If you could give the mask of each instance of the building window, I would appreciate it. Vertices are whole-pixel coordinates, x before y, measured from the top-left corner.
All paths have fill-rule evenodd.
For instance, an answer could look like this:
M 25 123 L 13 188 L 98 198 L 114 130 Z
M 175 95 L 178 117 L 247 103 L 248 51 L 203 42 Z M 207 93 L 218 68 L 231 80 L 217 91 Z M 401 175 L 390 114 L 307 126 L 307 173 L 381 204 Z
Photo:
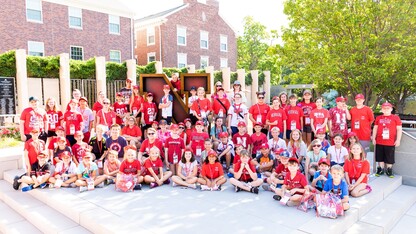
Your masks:
M 220 51 L 227 52 L 228 50 L 227 36 L 223 35 L 220 35 Z
M 155 28 L 153 27 L 148 27 L 147 30 L 147 45 L 154 45 L 155 43 Z
M 206 4 L 206 0 L 197 0 L 197 2 L 204 4 Z
M 209 57 L 207 56 L 201 56 L 200 59 L 200 69 L 205 69 L 208 65 L 209 67 Z
M 228 66 L 228 59 L 226 58 L 221 58 L 220 61 L 220 68 L 227 68 Z
M 35 56 L 44 56 L 44 44 L 43 42 L 29 41 L 28 42 L 28 55 Z
M 187 54 L 182 53 L 178 53 L 177 56 L 178 64 L 178 68 L 181 68 L 186 67 L 187 63 Z
M 69 27 L 74 28 L 82 29 L 82 9 L 73 7 L 68 7 L 69 23 Z
M 204 31 L 200 31 L 200 48 L 207 49 L 208 49 L 208 32 Z
M 155 61 L 156 61 L 156 53 L 154 52 L 150 52 L 152 53 L 147 53 L 147 62 L 149 63 Z
M 120 34 L 120 18 L 119 16 L 109 15 L 109 30 L 110 34 Z
M 186 27 L 178 26 L 177 27 L 177 44 L 180 45 L 186 46 Z
M 70 49 L 70 58 L 74 60 L 82 60 L 84 59 L 83 54 L 83 47 L 75 46 L 71 46 Z
M 26 16 L 28 21 L 41 22 L 42 22 L 42 1 L 40 0 L 26 0 Z
M 118 50 L 110 50 L 110 61 L 113 62 L 121 63 L 121 52 Z

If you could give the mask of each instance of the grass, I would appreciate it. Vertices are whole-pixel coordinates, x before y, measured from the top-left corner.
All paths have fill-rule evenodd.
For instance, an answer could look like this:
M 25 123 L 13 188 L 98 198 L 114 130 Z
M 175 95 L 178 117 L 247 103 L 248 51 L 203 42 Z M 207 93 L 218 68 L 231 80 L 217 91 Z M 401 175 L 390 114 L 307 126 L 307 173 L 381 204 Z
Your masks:
M 17 140 L 13 138 L 1 138 L 0 143 L 0 149 L 7 148 L 15 147 L 23 145 L 23 144 L 24 143 L 19 140 Z

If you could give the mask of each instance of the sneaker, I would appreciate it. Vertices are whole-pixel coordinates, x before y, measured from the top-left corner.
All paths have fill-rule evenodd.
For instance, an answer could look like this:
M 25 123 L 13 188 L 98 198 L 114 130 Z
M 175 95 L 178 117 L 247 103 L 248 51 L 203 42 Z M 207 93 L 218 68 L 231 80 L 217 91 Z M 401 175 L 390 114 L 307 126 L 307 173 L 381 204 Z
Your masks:
M 133 189 L 134 190 L 141 190 L 142 189 L 142 185 L 140 184 L 136 184 Z
M 266 177 L 264 178 L 263 179 L 263 183 L 267 183 L 267 177 Z
M 105 185 L 115 184 L 113 183 L 115 183 L 113 179 L 107 179 L 104 181 Z
M 40 188 L 42 189 L 46 187 L 47 185 L 46 181 L 45 183 L 40 184 L 39 187 Z
M 18 182 L 19 178 L 19 176 L 15 176 L 14 178 L 13 187 L 15 190 L 18 190 L 21 184 L 21 182 Z
M 152 189 L 159 186 L 158 185 L 158 184 L 154 182 L 151 182 L 150 185 L 150 189 Z
M 170 179 L 169 178 L 162 183 L 164 184 L 170 184 Z
M 368 190 L 368 194 L 369 193 L 373 190 L 372 189 L 370 185 L 366 185 L 366 188 L 364 189 Z
M 258 194 L 259 190 L 258 187 L 252 187 L 250 190 L 251 193 Z
M 282 197 L 278 195 L 274 195 L 273 198 L 275 200 L 280 201 Z
M 394 178 L 394 175 L 391 167 L 388 167 L 386 171 L 386 175 L 390 178 Z
M 80 186 L 79 189 L 80 194 L 81 193 L 89 190 L 88 189 L 86 186 Z
M 220 184 L 219 186 L 215 186 L 217 187 L 217 191 L 221 191 L 222 190 L 222 186 Z
M 33 189 L 33 185 L 30 185 L 26 186 L 22 188 L 22 192 L 26 192 L 32 190 Z
M 262 185 L 262 188 L 266 191 L 271 191 L 270 188 L 270 187 L 267 183 L 266 185 Z
M 206 191 L 211 190 L 207 185 L 201 185 L 201 189 L 202 191 Z
M 227 174 L 228 179 L 229 178 L 233 178 L 235 176 L 230 172 L 228 173 Z
M 75 183 L 71 183 L 69 186 L 69 187 L 74 188 L 76 188 L 77 187 Z
M 174 182 L 172 182 L 172 187 L 176 187 L 178 185 Z
M 378 177 L 384 174 L 384 170 L 380 167 L 377 167 L 377 171 L 375 175 Z
M 188 185 L 189 188 L 196 189 L 197 188 L 196 184 L 192 184 Z
M 241 189 L 241 188 L 237 186 L 233 186 L 235 187 L 235 191 L 236 193 L 242 190 Z
M 219 188 L 216 184 L 212 189 L 212 191 L 217 191 Z
M 94 187 L 99 188 L 104 188 L 104 182 L 102 182 L 96 186 Z

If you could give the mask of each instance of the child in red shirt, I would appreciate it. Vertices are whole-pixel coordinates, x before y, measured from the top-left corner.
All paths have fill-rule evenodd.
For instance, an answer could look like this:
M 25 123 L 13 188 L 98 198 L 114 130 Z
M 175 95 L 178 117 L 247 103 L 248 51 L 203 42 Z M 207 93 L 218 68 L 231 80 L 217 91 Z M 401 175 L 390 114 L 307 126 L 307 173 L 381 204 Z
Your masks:
M 84 136 L 82 132 L 83 131 L 77 131 L 74 136 L 76 141 L 76 142 L 72 147 L 73 158 L 73 162 L 78 166 L 79 163 L 82 162 L 82 158 L 85 154 L 86 151 L 90 151 L 90 147 L 87 143 L 83 142 L 83 138 Z
M 165 146 L 165 157 L 166 155 L 167 159 L 166 161 L 165 159 L 166 167 L 169 168 L 173 175 L 177 175 L 177 170 L 178 164 L 181 160 L 181 156 L 183 155 L 185 149 L 185 145 L 183 139 L 179 137 L 179 128 L 177 124 L 172 124 L 171 129 L 170 127 L 171 135 L 171 136 L 166 139 Z
M 136 155 L 137 151 L 135 147 L 133 146 L 128 146 L 124 148 L 126 150 L 124 158 L 122 162 L 121 163 L 119 170 L 119 174 L 132 175 L 136 176 L 135 177 L 134 179 L 135 185 L 133 189 L 136 190 L 141 190 L 142 187 L 141 184 L 144 180 L 144 177 L 142 176 L 141 165 L 140 161 L 138 160 Z
M 349 159 L 345 161 L 344 168 L 346 181 L 348 185 L 348 189 L 352 197 L 360 197 L 372 191 L 371 187 L 367 184 L 368 180 L 368 176 L 370 172 L 370 168 L 369 161 L 365 159 L 365 155 L 362 146 L 358 143 L 356 143 L 351 146 L 351 151 L 349 155 Z
M 76 108 L 78 104 L 78 100 L 74 99 L 72 99 L 69 104 L 70 110 L 66 112 L 65 112 L 63 120 L 64 124 L 65 122 L 66 137 L 70 143 L 71 146 L 75 144 L 76 142 L 75 138 L 74 137 L 76 131 L 82 131 L 84 126 L 83 125 L 83 118 L 81 114 L 76 110 Z
M 31 165 L 35 163 L 40 152 L 43 152 L 45 149 L 45 143 L 44 141 L 39 139 L 39 137 L 40 131 L 36 128 L 31 130 L 30 134 L 32 138 L 25 142 L 24 149 L 24 162 L 26 167 L 26 171 L 28 174 L 31 170 Z
M 297 98 L 296 94 L 291 94 L 289 97 L 289 101 L 290 105 L 286 106 L 285 111 L 286 109 L 287 119 L 287 124 L 286 139 L 289 139 L 291 131 L 296 130 L 294 129 L 303 130 L 304 125 L 303 118 L 304 115 L 301 107 L 297 106 Z
M 254 165 L 250 163 L 251 157 L 248 150 L 242 150 L 240 153 L 240 162 L 234 165 L 234 178 L 230 178 L 230 182 L 235 188 L 235 192 L 238 192 L 242 190 L 247 191 L 258 194 L 259 190 L 258 187 L 264 182 L 257 177 L 256 169 Z
M 246 149 L 249 152 L 251 152 L 252 146 L 252 141 L 250 136 L 247 132 L 246 123 L 242 121 L 241 121 L 237 124 L 238 130 L 238 132 L 237 133 L 233 135 L 232 140 L 234 144 L 241 144 L 245 150 Z
M 283 139 L 287 138 L 286 137 L 283 133 L 285 133 L 287 128 L 286 122 L 287 118 L 286 112 L 285 110 L 281 108 L 281 105 L 278 97 L 273 97 L 272 108 L 267 115 L 266 120 L 266 125 L 269 125 L 269 129 L 271 129 L 274 127 L 278 127 L 281 131 L 280 135 L 278 136 Z
M 285 176 L 289 173 L 288 164 L 289 159 L 290 155 L 288 151 L 284 150 L 279 154 L 280 158 L 280 163 L 276 167 L 269 178 L 268 177 L 266 181 L 268 185 L 263 185 L 263 189 L 267 191 L 271 191 L 275 192 L 276 188 L 281 188 L 282 184 L 283 186 Z
M 317 130 L 320 129 L 326 129 L 327 124 L 329 116 L 329 114 L 328 110 L 324 109 L 323 106 L 324 99 L 321 97 L 320 97 L 315 100 L 316 105 L 316 109 L 313 109 L 310 114 L 311 122 L 311 127 L 314 134 L 316 134 Z
M 262 128 L 262 124 L 261 122 L 257 122 L 254 124 L 254 128 L 255 132 L 251 135 L 252 147 L 253 145 L 251 153 L 252 158 L 255 158 L 259 153 L 260 155 L 260 149 L 261 145 L 268 142 L 267 136 L 262 131 L 261 133 Z M 235 137 L 237 135 L 236 133 Z
M 312 140 L 312 132 L 310 114 L 312 110 L 316 108 L 316 104 L 311 101 L 312 97 L 312 95 L 311 90 L 307 89 L 303 91 L 303 101 L 298 104 L 298 106 L 302 109 L 303 113 L 303 121 L 304 125 L 303 130 L 303 136 L 302 136 L 305 142 L 309 145 Z
M 201 121 L 197 121 L 195 127 L 196 131 L 192 133 L 190 139 L 190 143 L 186 146 L 192 148 L 194 155 L 198 158 L 202 157 L 201 156 L 202 151 L 204 148 L 204 140 L 208 138 L 209 138 L 209 136 L 207 132 L 203 132 L 204 127 L 204 123 Z
M 48 139 L 50 142 L 50 138 L 54 136 L 56 136 L 56 130 L 58 129 L 56 128 L 61 126 L 61 122 L 63 119 L 63 114 L 58 108 L 56 105 L 56 100 L 53 98 L 51 97 L 46 100 L 46 108 L 45 110 L 47 114 L 48 118 L 49 127 L 48 128 Z
M 124 119 L 128 113 L 127 108 L 128 105 L 127 104 L 123 102 L 123 94 L 120 92 L 119 91 L 116 95 L 116 101 L 113 105 L 114 111 L 116 115 L 116 123 L 120 125 L 122 128 L 124 125 Z
M 202 167 L 201 176 L 198 180 L 198 181 L 201 185 L 201 190 L 218 191 L 222 190 L 221 189 L 221 185 L 225 183 L 226 181 L 226 177 L 225 179 L 224 174 L 222 166 L 219 161 L 217 154 L 214 150 L 211 150 L 208 154 L 206 158 Z
M 151 149 L 150 147 L 149 157 L 144 161 L 144 165 L 143 165 L 145 169 L 144 174 L 144 183 L 149 184 L 151 189 L 156 187 L 161 186 L 164 184 L 169 184 L 170 182 L 169 178 L 172 176 L 172 172 L 170 171 L 163 172 L 163 163 L 160 157 L 160 151 L 158 147 L 152 147 Z
M 119 172 L 120 165 L 120 161 L 118 159 L 118 152 L 114 150 L 109 150 L 107 156 L 107 160 L 105 160 L 104 165 L 104 176 L 105 174 L 107 178 L 106 183 L 108 184 L 112 184 L 115 182 L 116 176 Z

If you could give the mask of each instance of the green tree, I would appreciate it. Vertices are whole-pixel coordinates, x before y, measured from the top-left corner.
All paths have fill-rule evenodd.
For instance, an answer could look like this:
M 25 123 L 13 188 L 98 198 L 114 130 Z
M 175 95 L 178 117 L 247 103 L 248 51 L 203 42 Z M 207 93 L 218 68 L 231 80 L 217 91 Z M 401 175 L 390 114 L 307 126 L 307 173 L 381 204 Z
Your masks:
M 284 31 L 282 38 L 284 45 L 278 49 L 283 63 L 288 68 L 294 72 L 285 77 L 289 79 L 294 78 L 299 81 L 300 76 L 302 82 L 315 83 L 322 91 L 331 88 L 338 90 L 342 95 L 349 95 L 353 96 L 358 93 L 365 93 L 367 105 L 374 93 L 376 97 L 374 108 L 381 99 L 387 99 L 397 105 L 399 113 L 404 109 L 404 99 L 416 92 L 414 84 L 416 80 L 415 72 L 416 66 L 415 54 L 416 38 L 416 10 L 415 1 L 407 0 L 383 1 L 375 0 L 287 0 L 285 4 L 285 14 L 289 17 L 290 24 Z

